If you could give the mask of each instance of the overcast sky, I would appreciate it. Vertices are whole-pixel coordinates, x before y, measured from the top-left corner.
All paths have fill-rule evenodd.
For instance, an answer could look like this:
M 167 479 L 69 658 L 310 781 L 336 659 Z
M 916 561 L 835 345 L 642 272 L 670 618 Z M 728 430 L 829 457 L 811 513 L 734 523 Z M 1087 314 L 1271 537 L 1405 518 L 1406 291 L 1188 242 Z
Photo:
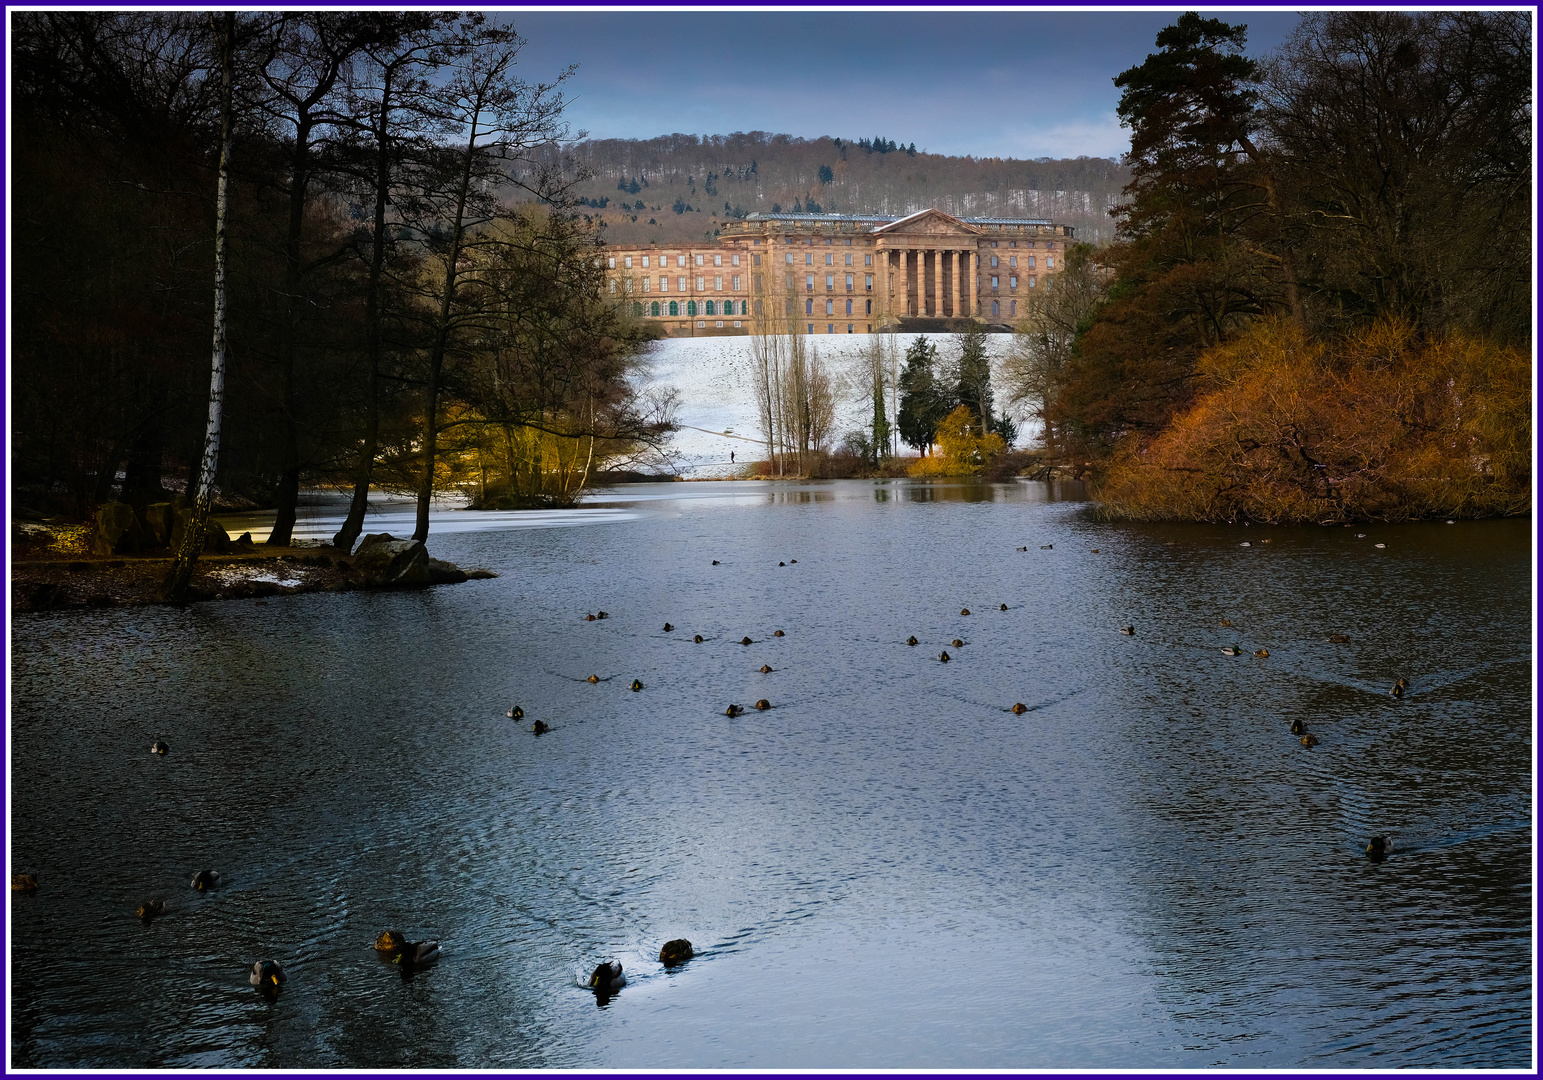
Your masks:
M 1155 34 L 1185 9 L 1166 11 L 744 11 L 703 9 L 643 11 L 508 11 L 500 13 L 530 42 L 522 54 L 525 78 L 543 79 L 576 62 L 568 120 L 594 137 L 643 138 L 679 132 L 699 135 L 761 130 L 810 138 L 827 135 L 852 139 L 880 135 L 936 153 L 1025 158 L 1087 155 L 1118 157 L 1129 143 L 1114 114 L 1119 95 L 1111 79 L 1155 50 Z M 1249 53 L 1261 57 L 1280 43 L 1299 20 L 1295 12 L 1276 11 L 1209 11 L 1205 14 L 1249 27 Z

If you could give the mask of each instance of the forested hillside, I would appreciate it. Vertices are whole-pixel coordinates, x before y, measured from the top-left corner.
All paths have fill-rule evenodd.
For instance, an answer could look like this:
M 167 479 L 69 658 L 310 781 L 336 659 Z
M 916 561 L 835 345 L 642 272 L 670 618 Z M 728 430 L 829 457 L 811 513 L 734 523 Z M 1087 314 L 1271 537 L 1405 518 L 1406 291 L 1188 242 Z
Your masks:
M 1120 201 L 1120 190 L 1130 180 L 1127 170 L 1114 160 L 1088 157 L 1057 160 L 955 157 L 925 153 L 885 137 L 804 139 L 782 134 L 754 132 L 704 136 L 676 134 L 644 140 L 587 140 L 577 145 L 576 155 L 595 175 L 576 189 L 592 219 L 604 223 L 606 240 L 614 243 L 685 242 L 711 238 L 723 222 L 754 212 L 909 213 L 932 206 L 960 216 L 989 215 L 1044 217 L 1076 227 L 1079 238 L 1098 243 L 1114 236 L 1108 209 Z

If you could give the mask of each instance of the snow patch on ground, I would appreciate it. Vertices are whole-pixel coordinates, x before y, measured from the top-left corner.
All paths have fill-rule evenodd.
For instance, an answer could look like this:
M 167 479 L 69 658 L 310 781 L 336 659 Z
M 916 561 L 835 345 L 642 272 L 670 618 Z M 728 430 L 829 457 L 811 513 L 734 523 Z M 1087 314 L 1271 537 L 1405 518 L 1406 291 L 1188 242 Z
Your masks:
M 667 461 L 654 456 L 644 467 L 675 472 L 687 478 L 734 476 L 742 464 L 767 457 L 754 390 L 753 338 L 741 337 L 664 339 L 650 345 L 642 387 L 674 387 L 681 391 L 677 419 L 681 427 L 666 449 Z M 833 446 L 839 446 L 846 433 L 872 424 L 871 386 L 868 382 L 866 352 L 878 335 L 811 336 L 807 343 L 817 351 L 832 381 L 836 400 Z M 958 334 L 932 334 L 941 358 L 958 355 Z M 1012 338 L 1001 333 L 987 337 L 993 360 L 998 366 Z M 888 335 L 902 368 L 906 350 L 920 334 Z M 999 404 L 1005 399 L 999 374 L 994 379 Z
M 217 580 L 223 585 L 229 585 L 239 582 L 258 582 L 269 583 L 284 587 L 292 587 L 304 584 L 304 577 L 269 571 L 251 572 L 241 567 L 230 567 L 211 571 L 209 576 Z

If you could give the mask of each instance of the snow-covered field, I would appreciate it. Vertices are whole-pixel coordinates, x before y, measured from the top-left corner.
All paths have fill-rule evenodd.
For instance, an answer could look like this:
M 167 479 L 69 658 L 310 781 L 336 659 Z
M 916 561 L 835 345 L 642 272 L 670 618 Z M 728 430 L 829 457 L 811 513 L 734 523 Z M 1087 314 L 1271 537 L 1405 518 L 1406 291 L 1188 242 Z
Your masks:
M 672 471 L 689 478 L 733 475 L 738 464 L 767 457 L 753 387 L 752 338 L 746 337 L 664 339 L 650 345 L 643 386 L 674 386 L 681 394 L 676 418 L 682 429 L 674 434 L 667 450 L 669 462 L 654 459 L 644 463 L 646 468 Z M 833 383 L 837 403 L 833 445 L 839 445 L 846 433 L 871 425 L 872 407 L 865 355 L 876 335 L 835 335 L 810 337 L 809 344 L 817 352 Z M 940 359 L 958 356 L 957 334 L 927 335 L 937 344 Z M 920 334 L 894 334 L 890 339 L 896 352 L 896 365 L 903 367 L 905 351 Z M 1009 335 L 990 335 L 987 342 L 996 365 L 1010 342 Z M 993 378 L 999 409 L 1005 400 L 1001 377 Z M 730 451 L 734 451 L 737 463 L 730 465 Z M 1020 445 L 1027 433 L 1020 433 Z

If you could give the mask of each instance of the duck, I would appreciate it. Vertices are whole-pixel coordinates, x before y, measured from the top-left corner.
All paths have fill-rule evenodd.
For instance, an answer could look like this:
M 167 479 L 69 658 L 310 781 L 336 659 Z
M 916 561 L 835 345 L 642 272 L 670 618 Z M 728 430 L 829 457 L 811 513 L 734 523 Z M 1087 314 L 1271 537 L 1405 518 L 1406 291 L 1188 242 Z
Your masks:
M 962 648 L 964 644 L 962 639 L 955 638 L 951 643 L 953 647 L 958 648 Z
M 673 625 L 668 622 L 666 622 L 663 627 L 663 632 L 672 632 L 674 629 Z
M 753 644 L 752 639 L 747 636 L 742 638 L 740 645 L 747 646 Z
M 276 993 L 280 986 L 288 980 L 281 966 L 273 960 L 265 959 L 254 962 L 249 975 L 249 981 L 253 986 L 271 993 Z
M 640 680 L 634 679 L 630 685 L 630 689 L 634 692 L 640 692 L 644 687 Z
M 585 615 L 585 621 L 596 621 L 596 615 L 592 613 Z
M 1250 541 L 1241 542 L 1240 547 L 1248 548 L 1252 546 Z
M 703 639 L 702 635 L 698 634 L 693 637 L 694 643 L 702 643 L 704 639 Z
M 1392 852 L 1394 847 L 1394 838 L 1390 835 L 1371 836 L 1365 850 L 1367 857 L 1374 862 L 1379 862 L 1386 858 L 1388 854 Z
M 1028 550 L 1027 546 L 1022 546 L 1015 549 L 1020 552 L 1025 552 Z
M 1092 554 L 1093 553 L 1095 554 L 1100 553 L 1100 549 L 1090 549 Z
M 1333 634 L 1328 636 L 1327 640 L 1331 643 L 1342 644 L 1350 642 L 1350 638 L 1346 635 L 1340 634 Z
M 774 631 L 773 636 L 776 637 L 784 637 L 785 635 L 784 631 L 780 630 Z
M 1014 704 L 1011 708 L 1011 712 L 1017 715 L 1021 715 L 1027 712 L 1028 710 L 1027 706 L 1020 702 Z
M 1233 625 L 1229 619 L 1224 618 L 1219 621 L 1219 626 L 1229 628 Z
M 738 704 L 730 704 L 725 711 L 726 716 L 733 718 L 740 716 L 744 711 L 743 707 Z
M 544 721 L 537 719 L 533 724 L 532 729 L 533 733 L 538 736 L 551 730 L 549 725 Z
M 594 970 L 589 980 L 588 985 L 599 992 L 611 992 L 619 989 L 626 984 L 622 963 L 613 960 L 600 963 Z
M 597 684 L 600 680 L 597 674 L 591 674 L 585 681 L 586 681 L 592 684 Z
M 1236 644 L 1226 647 L 1221 650 L 1225 655 L 1232 656 L 1237 656 L 1242 655 L 1243 650 Z
M 944 663 L 950 662 L 951 658 L 948 652 L 945 650 L 939 654 L 939 660 Z
M 1008 606 L 1004 603 L 1000 605 L 999 610 L 1004 611 L 1008 610 Z
M 197 891 L 205 891 L 219 887 L 221 880 L 221 876 L 218 872 L 211 869 L 203 869 L 194 874 L 189 885 Z
M 37 891 L 38 887 L 37 875 L 24 873 L 16 875 L 12 878 L 11 887 L 12 891 L 29 893 Z
M 778 566 L 781 567 L 785 567 L 787 563 L 780 561 L 779 560 Z
M 169 746 L 163 741 L 157 740 L 152 743 L 150 751 L 153 755 L 166 755 L 169 751 Z
M 164 899 L 151 899 L 143 902 L 137 907 L 135 912 L 136 916 L 145 922 L 149 922 L 155 918 L 166 913 L 167 907 Z
M 609 618 L 608 612 L 602 610 L 596 611 L 596 619 L 601 620 Z
M 774 670 L 768 665 L 763 664 L 763 666 L 759 669 L 760 673 L 770 673 Z
M 713 559 L 711 564 L 715 566 L 720 564 L 719 560 L 714 560 Z
M 1293 735 L 1300 736 L 1306 733 L 1306 727 L 1299 718 L 1293 720 L 1290 726 L 1290 730 Z
M 1128 625 L 1120 628 L 1120 633 L 1125 636 L 1135 636 L 1134 626 Z
M 797 564 L 798 560 L 796 559 L 792 559 L 790 560 L 789 561 L 790 565 L 793 564 Z
M 405 943 L 393 958 L 393 962 L 404 967 L 414 967 L 427 965 L 439 959 L 440 955 L 440 946 L 438 940 L 424 940 L 424 941 Z
M 907 646 L 915 646 L 919 644 L 918 639 L 913 636 L 909 636 L 906 642 Z
M 1268 658 L 1270 654 L 1266 648 L 1261 648 L 1253 653 L 1254 658 Z
M 772 707 L 770 703 L 767 699 L 759 699 L 755 704 L 755 708 L 760 711 L 764 711 L 768 710 Z
M 1389 691 L 1391 695 L 1397 698 L 1402 697 L 1407 687 L 1406 682 L 1401 676 Z
M 393 954 L 400 952 L 406 945 L 405 939 L 399 932 L 392 930 L 385 930 L 377 937 L 374 944 L 374 948 L 377 952 Z
M 683 938 L 670 940 L 662 947 L 659 956 L 660 963 L 667 967 L 675 966 L 693 958 L 694 954 L 693 946 L 689 940 Z
M 1303 734 L 1300 740 L 1301 744 L 1305 747 L 1310 747 L 1318 745 L 1320 741 L 1317 737 L 1310 732 Z
M 962 616 L 969 616 L 970 612 L 968 608 L 962 608 L 960 614 Z
M 516 705 L 509 710 L 506 714 L 508 718 L 515 719 L 523 719 L 524 715 L 523 709 L 520 706 Z
M 1053 549 L 1053 543 L 1046 544 L 1040 545 L 1040 550 L 1049 550 Z

